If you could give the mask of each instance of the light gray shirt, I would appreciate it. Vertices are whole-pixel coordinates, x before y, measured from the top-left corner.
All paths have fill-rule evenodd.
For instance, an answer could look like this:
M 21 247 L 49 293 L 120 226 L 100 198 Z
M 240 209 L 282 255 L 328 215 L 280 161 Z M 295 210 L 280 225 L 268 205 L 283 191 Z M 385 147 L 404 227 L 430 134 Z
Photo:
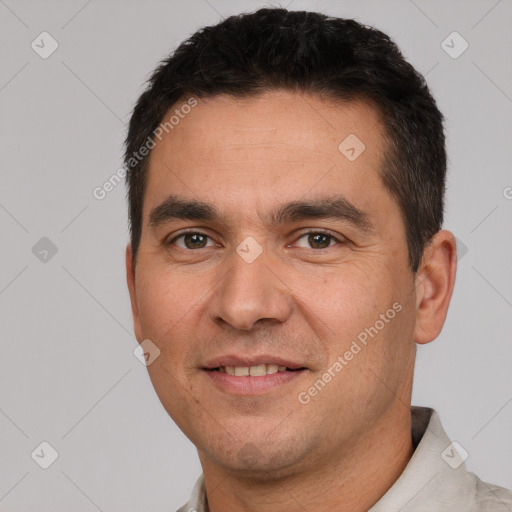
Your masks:
M 412 406 L 411 412 L 414 453 L 402 474 L 394 484 L 368 512 L 512 512 L 512 491 L 480 480 L 477 476 L 467 470 L 464 461 L 467 454 L 461 446 L 450 441 L 445 432 L 435 411 L 429 408 Z M 209 512 L 203 476 L 202 474 L 196 483 L 188 503 L 176 512 Z

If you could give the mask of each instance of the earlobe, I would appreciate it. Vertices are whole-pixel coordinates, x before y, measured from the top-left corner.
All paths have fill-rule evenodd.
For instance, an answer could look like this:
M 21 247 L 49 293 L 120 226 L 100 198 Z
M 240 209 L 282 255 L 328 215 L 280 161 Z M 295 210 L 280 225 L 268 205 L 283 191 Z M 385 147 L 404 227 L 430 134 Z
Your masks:
M 131 304 L 133 324 L 134 324 L 134 330 L 136 338 L 139 343 L 142 341 L 140 321 L 139 316 L 137 302 L 136 297 L 135 274 L 135 270 L 133 260 L 133 256 L 131 244 L 128 244 L 126 248 L 126 269 L 127 283 L 129 291 Z
M 426 247 L 416 278 L 416 322 L 414 334 L 414 342 L 421 344 L 427 343 L 434 340 L 440 333 L 445 321 L 455 282 L 457 259 L 455 238 L 451 232 L 446 230 L 440 230 L 433 238 L 430 245 Z

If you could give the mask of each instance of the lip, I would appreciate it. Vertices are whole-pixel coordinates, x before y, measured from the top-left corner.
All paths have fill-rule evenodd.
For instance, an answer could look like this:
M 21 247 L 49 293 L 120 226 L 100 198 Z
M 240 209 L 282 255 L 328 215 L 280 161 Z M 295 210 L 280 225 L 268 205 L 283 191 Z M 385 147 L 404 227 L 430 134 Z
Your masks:
M 245 396 L 252 395 L 260 395 L 276 389 L 289 383 L 301 377 L 308 369 L 279 372 L 262 376 L 236 376 L 209 369 L 203 369 L 203 372 L 218 389 L 229 394 Z
M 207 361 L 202 368 L 203 372 L 217 388 L 226 393 L 242 396 L 257 395 L 266 393 L 289 383 L 301 377 L 308 369 L 305 365 L 287 358 L 266 353 L 250 356 L 246 354 L 242 355 L 236 354 L 228 354 L 216 357 Z M 261 365 L 262 364 L 272 364 L 286 368 L 295 371 L 286 371 L 269 374 L 262 376 L 237 376 L 213 370 L 222 366 L 229 366 L 248 367 Z
M 202 369 L 209 370 L 223 366 L 241 366 L 246 367 L 255 366 L 263 364 L 274 364 L 280 366 L 284 366 L 292 370 L 298 370 L 302 368 L 306 368 L 305 365 L 278 356 L 267 354 L 263 354 L 252 356 L 232 354 L 228 354 L 211 359 L 206 362 Z

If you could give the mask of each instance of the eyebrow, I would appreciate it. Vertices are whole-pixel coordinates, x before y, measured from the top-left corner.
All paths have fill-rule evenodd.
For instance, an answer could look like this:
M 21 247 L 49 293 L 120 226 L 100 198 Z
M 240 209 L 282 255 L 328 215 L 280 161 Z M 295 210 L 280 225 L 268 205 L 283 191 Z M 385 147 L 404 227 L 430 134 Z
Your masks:
M 306 200 L 293 201 L 280 205 L 266 215 L 258 214 L 266 227 L 273 227 L 299 221 L 314 219 L 332 219 L 348 222 L 366 234 L 370 234 L 375 230 L 368 213 L 357 207 L 341 195 L 336 195 Z M 214 205 L 201 201 L 185 199 L 172 195 L 150 211 L 149 225 L 153 228 L 174 220 L 190 220 L 228 224 L 227 220 Z

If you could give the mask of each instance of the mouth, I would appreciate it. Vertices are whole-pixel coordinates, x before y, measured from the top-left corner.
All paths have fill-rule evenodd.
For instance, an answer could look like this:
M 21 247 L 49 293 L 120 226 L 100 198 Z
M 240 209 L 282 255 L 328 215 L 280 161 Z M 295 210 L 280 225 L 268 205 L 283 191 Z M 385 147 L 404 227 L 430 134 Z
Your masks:
M 292 368 L 271 363 L 268 364 L 265 363 L 251 366 L 219 366 L 208 370 L 211 371 L 215 371 L 238 377 L 262 377 L 266 375 L 271 375 L 284 372 L 295 372 L 305 370 L 305 367 Z
M 308 368 L 292 362 L 277 358 L 269 357 L 249 360 L 235 357 L 227 357 L 213 361 L 202 369 L 211 382 L 218 389 L 228 394 L 241 396 L 265 394 L 273 391 L 297 379 L 308 371 Z

